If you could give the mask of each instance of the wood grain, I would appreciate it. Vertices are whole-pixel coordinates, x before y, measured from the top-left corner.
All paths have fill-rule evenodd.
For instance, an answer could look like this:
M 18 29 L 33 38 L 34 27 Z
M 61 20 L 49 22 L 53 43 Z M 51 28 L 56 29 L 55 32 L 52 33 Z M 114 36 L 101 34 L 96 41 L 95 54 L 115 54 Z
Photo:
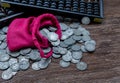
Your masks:
M 104 0 L 104 8 L 105 18 L 102 24 L 95 24 L 84 26 L 85 27 L 90 31 L 92 38 L 96 40 L 97 42 L 96 50 L 95 52 L 90 54 L 88 53 L 84 54 L 84 58 L 81 60 L 87 62 L 89 66 L 87 70 L 85 71 L 78 71 L 73 63 L 72 65 L 68 68 L 61 68 L 59 65 L 59 59 L 53 59 L 51 64 L 50 65 L 46 70 L 36 71 L 35 71 L 31 69 L 28 70 L 23 72 L 20 72 L 10 80 L 9 81 L 5 81 L 0 78 L 0 83 L 120 83 L 120 0 Z M 0 74 L 1 76 L 1 71 Z

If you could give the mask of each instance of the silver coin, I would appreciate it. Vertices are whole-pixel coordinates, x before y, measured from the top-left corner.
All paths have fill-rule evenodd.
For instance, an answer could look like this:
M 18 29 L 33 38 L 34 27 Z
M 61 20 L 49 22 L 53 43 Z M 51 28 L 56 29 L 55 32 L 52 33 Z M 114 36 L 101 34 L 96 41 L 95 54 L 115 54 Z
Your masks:
M 38 64 L 39 64 L 39 62 L 35 62 L 33 63 L 32 64 L 32 69 L 35 70 L 40 70 L 40 68 Z
M 13 70 L 12 71 L 16 72 L 20 69 L 19 64 L 20 63 L 15 63 L 13 64 L 9 67 Z
M 31 60 L 40 60 L 41 58 L 40 53 L 36 50 L 32 50 L 28 55 Z
M 2 77 L 1 75 L 2 79 L 7 80 L 11 79 L 13 76 L 12 70 L 10 68 L 2 72 Z
M 28 61 L 21 61 L 20 63 L 19 61 L 19 66 L 21 70 L 27 70 L 29 68 L 30 64 Z
M 43 48 L 43 52 L 46 54 L 50 52 L 51 50 L 51 48 L 49 47 L 47 48 Z
M 86 50 L 90 52 L 96 51 L 95 50 L 95 45 L 91 44 L 86 44 L 88 45 L 85 45 Z
M 28 48 L 20 50 L 20 54 L 25 55 L 31 52 L 32 49 L 31 48 Z
M 17 57 L 19 62 L 25 61 L 29 61 L 29 59 L 25 56 L 20 56 L 18 57 Z
M 43 36 L 47 38 L 48 38 L 47 34 L 43 29 L 41 30 L 40 31 L 40 32 L 42 35 Z
M 66 48 L 59 47 L 58 50 L 59 48 L 59 53 L 63 55 L 67 53 L 68 52 Z
M 83 17 L 81 20 L 82 24 L 86 25 L 90 24 L 90 18 L 88 17 Z
M 71 62 L 75 64 L 79 62 L 80 60 L 81 59 L 76 59 L 72 58 Z
M 53 53 L 52 56 L 54 58 L 60 58 L 61 56 L 62 55 L 58 54 Z
M 70 62 L 67 62 L 63 60 L 60 60 L 60 63 L 59 63 L 61 67 L 67 68 L 66 67 L 70 66 Z
M 2 28 L 2 31 L 5 33 L 7 33 L 8 29 L 8 26 L 6 26 Z
M 9 67 L 9 63 L 7 62 L 0 62 L 0 69 L 3 70 L 7 69 Z
M 72 29 L 68 28 L 70 29 L 68 29 L 64 32 L 68 35 L 68 37 L 72 35 L 74 34 L 72 33 L 74 33 Z
M 60 44 L 60 40 L 58 39 L 57 41 L 53 42 L 50 43 L 54 46 L 58 46 Z
M 0 45 L 0 49 L 6 49 L 7 48 L 7 44 L 4 42 Z
M 17 57 L 21 55 L 20 54 L 17 50 L 16 52 L 9 52 L 9 55 L 13 57 Z
M 79 36 L 80 35 L 81 37 L 82 33 L 80 29 L 76 29 L 75 31 L 74 29 L 74 35 Z
M 65 33 L 63 31 L 62 35 L 61 40 L 64 40 L 68 38 L 69 36 Z
M 74 45 L 72 45 L 71 49 L 74 51 L 79 51 L 81 49 L 80 45 L 76 44 Z
M 10 66 L 16 63 L 18 63 L 18 62 L 17 58 L 10 58 L 8 62 Z
M 76 65 L 77 69 L 82 71 L 87 69 L 87 64 L 84 62 L 78 62 Z
M 79 23 L 74 22 L 69 25 L 69 26 L 74 29 L 77 29 L 79 27 Z
M 56 47 L 53 47 L 53 52 L 57 54 L 59 54 L 59 50 L 58 49 L 60 48 Z
M 3 41 L 6 37 L 6 35 L 1 35 L 0 37 L 0 41 Z
M 54 33 L 55 32 L 50 32 L 49 34 L 48 32 L 48 37 L 49 41 L 57 41 L 58 39 L 58 34 Z
M 59 46 L 64 48 L 68 47 L 67 43 L 66 45 L 63 41 L 61 41 Z
M 54 27 L 51 26 L 47 29 L 51 32 L 55 32 L 57 29 L 58 28 Z
M 10 57 L 8 54 L 0 54 L 0 61 L 7 61 Z
M 80 41 L 82 38 L 82 36 L 78 36 L 74 35 L 71 37 L 76 41 Z
M 81 46 L 81 51 L 83 52 L 87 52 L 87 51 L 84 45 Z
M 76 52 L 72 52 L 72 57 L 75 59 L 81 59 L 82 57 L 82 52 L 80 51 Z
M 67 45 L 71 45 L 75 43 L 76 41 L 72 39 L 74 38 L 71 37 L 65 40 L 64 41 L 65 44 Z
M 68 26 L 64 23 L 60 23 L 61 30 L 64 31 L 68 29 L 70 27 Z
M 63 55 L 62 58 L 64 61 L 71 61 L 72 57 L 72 53 L 69 51 L 68 50 L 67 54 Z
M 91 40 L 90 36 L 86 35 L 84 35 L 83 37 L 82 35 L 82 40 L 85 41 L 90 41 Z
M 49 64 L 51 61 L 51 59 L 49 57 L 48 59 L 42 58 L 40 62 L 39 60 L 39 66 L 42 70 L 43 69 L 47 68 Z

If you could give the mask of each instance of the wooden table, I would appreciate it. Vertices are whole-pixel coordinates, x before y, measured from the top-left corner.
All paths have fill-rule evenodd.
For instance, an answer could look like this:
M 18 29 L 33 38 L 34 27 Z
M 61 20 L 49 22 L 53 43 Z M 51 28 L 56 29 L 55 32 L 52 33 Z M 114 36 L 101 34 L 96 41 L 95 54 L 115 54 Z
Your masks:
M 45 70 L 35 71 L 31 69 L 30 69 L 26 71 L 20 72 L 10 80 L 9 81 L 5 81 L 0 78 L 0 83 L 120 83 L 120 0 L 104 0 L 105 18 L 102 24 L 95 24 L 84 26 L 85 27 L 90 31 L 92 38 L 96 40 L 97 43 L 96 50 L 94 53 L 85 53 L 83 58 L 82 61 L 85 61 L 89 66 L 87 70 L 85 71 L 78 71 L 73 63 L 72 65 L 68 68 L 61 68 L 59 65 L 59 60 L 61 59 L 53 59 L 52 62 L 49 67 Z M 1 71 L 0 74 L 1 76 Z

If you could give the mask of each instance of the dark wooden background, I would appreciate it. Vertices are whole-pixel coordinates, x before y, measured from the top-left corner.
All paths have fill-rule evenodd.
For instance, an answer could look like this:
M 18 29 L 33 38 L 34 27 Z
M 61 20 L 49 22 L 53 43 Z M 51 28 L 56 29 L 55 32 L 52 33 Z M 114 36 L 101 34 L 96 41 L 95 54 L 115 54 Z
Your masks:
M 88 53 L 84 54 L 84 58 L 81 60 L 89 64 L 88 65 L 88 69 L 85 71 L 78 71 L 73 63 L 72 65 L 68 68 L 61 68 L 59 65 L 59 60 L 61 59 L 54 59 L 50 65 L 46 70 L 35 71 L 31 69 L 28 70 L 23 72 L 20 72 L 10 80 L 9 81 L 5 81 L 0 78 L 0 83 L 120 83 L 120 0 L 104 0 L 105 18 L 102 24 L 94 24 L 85 26 L 90 32 L 93 39 L 95 39 L 97 43 L 96 50 L 94 53 L 90 54 Z M 1 76 L 1 71 L 0 74 Z

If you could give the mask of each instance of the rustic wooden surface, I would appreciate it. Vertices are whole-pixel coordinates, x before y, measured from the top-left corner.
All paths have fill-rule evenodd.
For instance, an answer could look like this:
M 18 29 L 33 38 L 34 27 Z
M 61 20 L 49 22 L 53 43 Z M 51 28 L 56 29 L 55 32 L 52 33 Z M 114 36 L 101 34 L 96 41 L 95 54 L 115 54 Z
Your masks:
M 9 81 L 5 81 L 0 78 L 0 83 L 120 83 L 120 0 L 104 0 L 105 18 L 102 24 L 94 24 L 85 26 L 91 33 L 92 38 L 96 40 L 97 42 L 96 50 L 95 52 L 90 54 L 88 53 L 84 54 L 84 58 L 81 60 L 87 62 L 89 66 L 87 70 L 85 71 L 78 71 L 75 66 L 73 63 L 69 68 L 61 68 L 58 63 L 59 60 L 52 60 L 52 62 L 48 68 L 49 69 L 39 71 L 35 71 L 31 69 L 28 70 L 24 72 L 20 72 L 10 80 Z M 1 71 L 0 74 L 1 76 Z

